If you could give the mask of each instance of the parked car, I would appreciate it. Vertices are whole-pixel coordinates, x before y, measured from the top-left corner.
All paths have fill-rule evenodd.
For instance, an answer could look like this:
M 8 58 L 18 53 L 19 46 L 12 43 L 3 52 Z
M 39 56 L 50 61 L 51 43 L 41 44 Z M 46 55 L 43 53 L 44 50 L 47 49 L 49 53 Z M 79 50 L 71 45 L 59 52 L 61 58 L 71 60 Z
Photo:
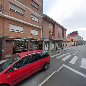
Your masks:
M 44 51 L 40 50 L 34 50 L 36 51 L 24 52 L 23 52 L 19 54 L 14 55 L 12 58 L 1 64 L 0 65 L 0 86 L 13 86 L 25 79 L 29 77 L 40 70 L 45 69 L 43 70 L 47 70 L 49 67 L 50 61 L 50 57 L 48 53 Z

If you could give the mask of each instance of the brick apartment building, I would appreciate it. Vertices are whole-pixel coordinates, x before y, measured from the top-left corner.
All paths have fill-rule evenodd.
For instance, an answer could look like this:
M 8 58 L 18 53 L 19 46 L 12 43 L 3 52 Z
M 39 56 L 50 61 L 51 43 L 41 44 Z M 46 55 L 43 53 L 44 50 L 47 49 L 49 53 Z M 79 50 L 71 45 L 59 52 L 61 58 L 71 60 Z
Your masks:
M 4 57 L 5 58 L 11 57 L 13 53 L 24 51 L 36 49 L 42 49 L 42 42 L 40 41 L 42 37 L 42 0 L 0 0 L 0 55 L 1 55 L 0 57 Z M 0 58 L 1 59 L 3 58 Z
M 44 35 L 43 33 L 44 37 L 44 49 L 47 50 L 53 50 L 54 49 L 55 51 L 56 47 L 59 48 L 63 48 L 61 47 L 65 46 L 66 33 L 66 29 L 55 21 L 51 18 L 48 16 L 44 14 L 43 19 L 44 19 L 44 23 L 42 24 L 44 24 L 43 29 L 44 27 Z

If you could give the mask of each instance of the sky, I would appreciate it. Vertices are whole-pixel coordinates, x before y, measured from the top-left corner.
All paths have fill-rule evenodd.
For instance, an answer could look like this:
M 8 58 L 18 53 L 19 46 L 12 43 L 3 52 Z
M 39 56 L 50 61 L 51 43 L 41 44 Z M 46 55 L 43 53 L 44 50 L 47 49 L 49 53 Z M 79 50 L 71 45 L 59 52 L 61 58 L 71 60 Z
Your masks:
M 43 13 L 48 15 L 48 16 L 52 18 L 63 26 L 67 29 L 67 34 L 68 34 L 73 31 L 78 31 L 80 36 L 82 36 L 85 41 L 86 39 L 86 0 L 43 0 Z

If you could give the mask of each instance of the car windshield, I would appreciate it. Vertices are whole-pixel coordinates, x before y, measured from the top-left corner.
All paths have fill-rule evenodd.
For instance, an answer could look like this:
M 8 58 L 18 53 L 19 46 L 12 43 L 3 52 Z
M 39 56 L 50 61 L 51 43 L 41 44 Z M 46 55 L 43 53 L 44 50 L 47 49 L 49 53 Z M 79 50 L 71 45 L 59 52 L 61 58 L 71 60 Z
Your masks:
M 20 59 L 19 55 L 14 55 L 12 58 L 1 64 L 0 65 L 0 73 L 4 71 L 4 70 L 10 66 L 15 62 Z

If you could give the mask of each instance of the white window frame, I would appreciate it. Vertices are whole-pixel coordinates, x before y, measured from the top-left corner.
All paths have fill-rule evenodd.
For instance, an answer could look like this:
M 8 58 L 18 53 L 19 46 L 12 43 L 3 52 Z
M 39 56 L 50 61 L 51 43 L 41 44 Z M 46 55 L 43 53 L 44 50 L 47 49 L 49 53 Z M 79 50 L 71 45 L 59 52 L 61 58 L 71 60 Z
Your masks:
M 31 30 L 31 34 L 37 36 L 38 36 L 38 31 L 36 30 Z
M 39 5 L 34 1 L 32 0 L 32 1 L 31 5 L 37 9 L 39 9 Z
M 31 14 L 31 19 L 36 22 L 39 22 L 39 17 L 33 14 Z
M 25 11 L 25 10 L 12 3 L 9 3 L 9 8 L 10 10 L 15 12 L 21 15 L 24 15 Z M 13 6 L 13 7 L 12 8 L 12 6 Z M 16 8 L 17 8 L 17 9 L 16 10 Z M 20 10 L 20 11 L 19 12 L 19 10 Z
M 23 32 L 24 28 L 23 27 L 11 24 L 9 24 L 9 29 L 10 27 L 9 31 L 12 32 L 23 33 L 24 31 Z

